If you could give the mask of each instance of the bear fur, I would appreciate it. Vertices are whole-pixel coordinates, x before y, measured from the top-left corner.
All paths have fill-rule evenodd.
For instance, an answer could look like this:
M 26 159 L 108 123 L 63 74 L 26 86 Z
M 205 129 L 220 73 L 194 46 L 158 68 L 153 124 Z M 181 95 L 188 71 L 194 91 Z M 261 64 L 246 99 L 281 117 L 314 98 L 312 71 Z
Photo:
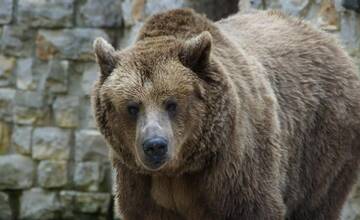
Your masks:
M 360 81 L 355 67 L 350 58 L 333 38 L 315 29 L 304 22 L 275 11 L 263 11 L 235 15 L 215 23 L 189 9 L 177 9 L 152 16 L 145 22 L 134 45 L 118 52 L 102 39 L 95 40 L 94 46 L 101 73 L 93 92 L 93 106 L 98 127 L 111 147 L 111 156 L 116 175 L 116 203 L 125 220 L 219 220 L 290 219 L 333 220 L 338 219 L 342 207 L 357 176 L 360 154 Z M 174 158 L 162 168 L 155 171 L 146 169 L 139 161 L 135 145 L 138 124 L 130 120 L 122 110 L 126 99 L 145 97 L 142 102 L 171 94 L 181 94 L 189 99 L 182 98 L 179 107 L 187 106 L 175 121 L 171 122 L 175 147 Z

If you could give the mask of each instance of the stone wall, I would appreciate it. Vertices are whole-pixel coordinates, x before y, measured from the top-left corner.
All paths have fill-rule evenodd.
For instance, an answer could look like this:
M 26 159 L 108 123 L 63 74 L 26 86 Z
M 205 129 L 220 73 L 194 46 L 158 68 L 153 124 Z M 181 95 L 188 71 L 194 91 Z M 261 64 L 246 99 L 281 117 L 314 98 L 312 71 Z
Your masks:
M 0 0 L 0 220 L 19 219 L 113 219 L 111 171 L 107 156 L 108 152 L 104 142 L 97 130 L 90 109 L 89 93 L 98 71 L 92 51 L 92 41 L 100 35 L 118 48 L 123 48 L 134 41 L 137 31 L 146 17 L 162 10 L 187 6 L 207 14 L 213 21 L 238 11 L 237 0 L 101 0 Z M 359 61 L 360 16 L 354 12 L 344 9 L 340 1 L 323 0 L 243 0 L 240 4 L 242 11 L 251 8 L 280 8 L 294 15 L 304 17 L 323 29 L 340 37 L 352 55 Z M 356 219 L 360 212 L 360 203 L 355 191 L 344 213 L 344 219 Z
M 113 219 L 111 172 L 108 156 L 108 151 L 102 138 L 96 129 L 90 107 L 89 93 L 98 71 L 92 51 L 92 43 L 95 38 L 101 36 L 119 48 L 125 48 L 133 39 L 144 18 L 158 11 L 178 7 L 189 6 L 208 14 L 212 19 L 217 19 L 237 11 L 237 0 L 231 0 L 222 5 L 222 9 L 218 11 L 219 1 L 152 0 L 30 0 L 0 0 L 0 214 L 0 220 L 19 219 Z

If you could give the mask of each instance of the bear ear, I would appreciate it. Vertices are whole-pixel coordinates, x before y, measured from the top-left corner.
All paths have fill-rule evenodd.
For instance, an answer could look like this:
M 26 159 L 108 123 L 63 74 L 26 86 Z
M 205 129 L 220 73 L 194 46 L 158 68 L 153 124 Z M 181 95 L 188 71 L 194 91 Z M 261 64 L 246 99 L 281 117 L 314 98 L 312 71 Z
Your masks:
M 100 67 L 101 77 L 104 78 L 108 77 L 114 69 L 116 67 L 115 50 L 107 41 L 102 38 L 97 38 L 94 42 L 93 46 L 96 57 L 97 62 Z
M 203 32 L 197 36 L 185 41 L 180 53 L 180 59 L 183 64 L 194 71 L 194 72 L 198 72 L 206 68 L 210 61 L 211 48 L 212 42 L 212 38 L 211 34 L 207 31 Z

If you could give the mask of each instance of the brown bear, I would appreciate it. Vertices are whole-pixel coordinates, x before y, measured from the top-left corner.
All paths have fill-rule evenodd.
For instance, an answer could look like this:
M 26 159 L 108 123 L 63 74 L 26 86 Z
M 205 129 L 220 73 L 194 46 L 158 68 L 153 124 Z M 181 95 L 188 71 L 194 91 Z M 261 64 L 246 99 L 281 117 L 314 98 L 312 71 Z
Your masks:
M 273 11 L 263 11 L 235 15 L 215 23 L 189 9 L 177 9 L 155 15 L 149 18 L 141 29 L 135 44 L 128 48 L 118 51 L 102 39 L 95 40 L 94 47 L 101 74 L 94 88 L 93 97 L 93 106 L 98 127 L 110 146 L 112 160 L 117 176 L 116 203 L 125 220 L 241 220 L 272 219 L 337 220 L 343 204 L 356 178 L 360 155 L 360 81 L 355 67 L 348 56 L 335 40 L 304 22 Z

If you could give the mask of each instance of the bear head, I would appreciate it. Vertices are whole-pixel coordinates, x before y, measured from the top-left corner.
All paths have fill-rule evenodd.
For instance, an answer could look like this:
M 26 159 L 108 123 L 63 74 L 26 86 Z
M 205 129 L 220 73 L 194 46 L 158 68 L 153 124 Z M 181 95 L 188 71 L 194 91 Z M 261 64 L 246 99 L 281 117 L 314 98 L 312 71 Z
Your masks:
M 199 144 L 205 129 L 211 129 L 205 122 L 211 113 L 210 111 L 218 111 L 209 106 L 208 98 L 209 88 L 214 89 L 222 80 L 213 69 L 215 65 L 211 58 L 212 37 L 209 32 L 205 31 L 186 40 L 178 39 L 172 36 L 162 36 L 147 38 L 139 40 L 131 47 L 117 51 L 103 39 L 99 38 L 94 41 L 94 48 L 98 64 L 100 68 L 100 76 L 94 87 L 92 102 L 98 127 L 111 147 L 113 154 L 129 167 L 145 173 L 164 172 L 172 173 L 176 171 L 195 170 L 201 166 L 198 158 L 205 147 Z M 218 89 L 224 91 L 223 87 Z

